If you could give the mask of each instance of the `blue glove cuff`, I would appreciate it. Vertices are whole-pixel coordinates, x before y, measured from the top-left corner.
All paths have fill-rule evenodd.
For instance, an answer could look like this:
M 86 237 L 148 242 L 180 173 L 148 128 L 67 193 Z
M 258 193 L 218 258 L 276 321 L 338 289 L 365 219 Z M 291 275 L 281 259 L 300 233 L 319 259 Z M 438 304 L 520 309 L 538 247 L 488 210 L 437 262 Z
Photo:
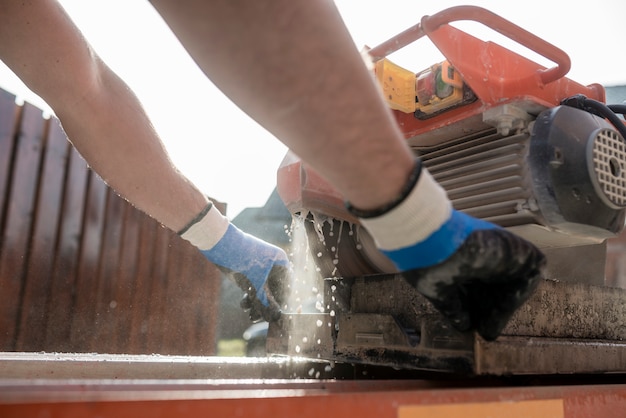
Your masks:
M 393 250 L 384 250 L 382 251 L 396 266 L 400 271 L 404 271 L 428 267 L 440 263 L 452 256 L 465 241 L 471 233 L 477 230 L 482 230 L 498 228 L 499 227 L 488 222 L 477 219 L 458 211 L 452 210 L 450 218 L 437 230 L 426 239 L 411 246 Z

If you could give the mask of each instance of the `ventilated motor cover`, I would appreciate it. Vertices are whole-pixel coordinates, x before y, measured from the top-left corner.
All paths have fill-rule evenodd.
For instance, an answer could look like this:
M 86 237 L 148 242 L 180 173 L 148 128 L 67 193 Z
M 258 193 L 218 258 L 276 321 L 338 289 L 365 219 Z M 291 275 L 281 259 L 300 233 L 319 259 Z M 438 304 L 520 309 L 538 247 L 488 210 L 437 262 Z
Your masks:
M 560 106 L 542 111 L 526 128 L 504 137 L 494 129 L 476 132 L 442 142 L 434 146 L 420 149 L 419 154 L 425 165 L 439 183 L 445 188 L 454 207 L 470 215 L 509 228 L 540 246 L 560 247 L 600 242 L 619 233 L 623 229 L 626 204 L 626 150 L 623 139 L 612 125 L 593 114 L 572 107 Z
M 562 231 L 599 237 L 609 237 L 621 231 L 624 224 L 624 209 L 626 205 L 626 153 L 624 141 L 614 127 L 603 119 L 585 111 L 565 106 L 559 106 L 545 111 L 538 116 L 532 127 L 528 162 L 532 172 L 534 190 L 540 210 L 548 225 Z
M 485 125 L 484 129 L 455 129 L 449 131 L 460 136 L 447 138 L 431 146 L 415 148 L 425 166 L 447 193 L 454 208 L 470 215 L 505 227 L 543 249 L 599 244 L 623 230 L 626 204 L 626 150 L 623 139 L 611 124 L 601 118 L 576 108 L 561 106 L 542 111 L 527 127 L 504 137 L 493 126 Z M 382 255 L 367 238 L 367 233 L 352 225 L 341 225 L 347 221 L 329 220 L 320 224 L 307 223 L 313 254 L 327 254 L 328 265 L 320 267 L 326 278 L 337 275 L 349 277 L 390 271 L 381 261 Z

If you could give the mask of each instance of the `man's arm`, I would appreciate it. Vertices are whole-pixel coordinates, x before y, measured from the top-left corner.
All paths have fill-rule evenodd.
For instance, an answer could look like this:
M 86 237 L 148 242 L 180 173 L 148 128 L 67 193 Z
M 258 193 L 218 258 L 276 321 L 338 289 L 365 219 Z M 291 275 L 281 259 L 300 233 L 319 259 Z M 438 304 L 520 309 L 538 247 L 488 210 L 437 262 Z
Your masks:
M 298 1 L 282 0 L 247 2 L 227 0 L 189 0 L 182 2 L 167 0 L 150 0 L 154 6 L 211 81 L 243 110 L 272 133 L 304 161 L 311 165 L 356 206 L 364 209 L 377 207 L 392 200 L 397 196 L 413 168 L 414 159 L 371 74 L 367 71 L 362 59 L 333 2 L 329 0 Z
M 106 66 L 94 51 L 60 5 L 53 0 L 22 1 L 9 0 L 0 2 L 0 60 L 7 64 L 26 85 L 45 100 L 55 113 L 73 144 L 99 175 L 117 192 L 137 207 L 173 230 L 178 231 L 199 213 L 207 204 L 206 197 L 173 166 L 159 138 L 137 98 L 124 82 Z
M 19 1 L 8 0 L 0 2 L 0 57 L 30 88 L 47 102 L 60 120 L 69 138 L 88 163 L 113 189 L 137 207 L 196 246 L 206 258 L 226 272 L 246 294 L 246 305 L 252 319 L 273 319 L 279 313 L 283 295 L 282 287 L 288 282 L 289 271 L 287 255 L 283 250 L 246 234 L 236 228 L 173 166 L 158 136 L 139 102 L 127 85 L 102 62 L 56 0 Z

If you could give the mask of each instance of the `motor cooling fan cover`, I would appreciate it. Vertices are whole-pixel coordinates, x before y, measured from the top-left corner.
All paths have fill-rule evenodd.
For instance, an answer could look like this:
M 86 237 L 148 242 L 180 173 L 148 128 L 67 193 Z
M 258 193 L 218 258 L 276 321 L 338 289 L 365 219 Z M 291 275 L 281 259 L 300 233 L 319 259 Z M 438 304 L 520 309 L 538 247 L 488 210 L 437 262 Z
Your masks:
M 624 140 L 610 123 L 592 114 L 569 106 L 559 106 L 545 111 L 538 116 L 533 126 L 528 161 L 533 173 L 533 184 L 538 204 L 547 225 L 561 231 L 607 238 L 619 233 L 624 225 L 624 209 L 626 205 L 626 154 Z

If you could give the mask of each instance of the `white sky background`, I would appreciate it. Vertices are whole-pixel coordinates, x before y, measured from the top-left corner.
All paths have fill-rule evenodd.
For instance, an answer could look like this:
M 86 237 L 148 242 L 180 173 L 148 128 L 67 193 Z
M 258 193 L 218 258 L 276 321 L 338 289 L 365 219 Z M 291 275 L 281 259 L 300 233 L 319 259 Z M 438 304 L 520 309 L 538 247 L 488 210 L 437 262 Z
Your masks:
M 285 147 L 224 97 L 203 75 L 146 0 L 60 0 L 98 53 L 128 84 L 137 94 L 161 136 L 175 164 L 205 193 L 228 204 L 228 214 L 231 219 L 244 208 L 262 206 L 275 186 L 277 169 L 286 151 Z M 540 0 L 510 1 L 502 0 L 462 1 L 440 0 L 428 2 L 417 0 L 336 0 L 337 4 L 358 49 L 365 45 L 374 46 L 418 22 L 423 15 L 431 15 L 448 7 L 463 4 L 472 4 L 486 8 L 543 38 L 567 52 L 572 60 L 572 68 L 568 76 L 581 84 L 600 83 L 606 85 L 626 85 L 625 25 L 626 3 L 622 0 L 599 0 L 592 2 L 573 2 L 569 0 Z M 395 62 L 417 72 L 441 60 L 427 38 L 389 57 Z M 47 109 L 46 105 L 26 88 L 7 68 L 0 64 L 0 87 L 15 94 L 20 98 Z M 480 38 L 485 29 L 480 25 L 460 26 Z M 503 43 L 494 34 L 488 34 L 489 39 Z M 544 65 L 552 65 L 530 55 Z M 515 44 L 504 44 L 517 49 Z

